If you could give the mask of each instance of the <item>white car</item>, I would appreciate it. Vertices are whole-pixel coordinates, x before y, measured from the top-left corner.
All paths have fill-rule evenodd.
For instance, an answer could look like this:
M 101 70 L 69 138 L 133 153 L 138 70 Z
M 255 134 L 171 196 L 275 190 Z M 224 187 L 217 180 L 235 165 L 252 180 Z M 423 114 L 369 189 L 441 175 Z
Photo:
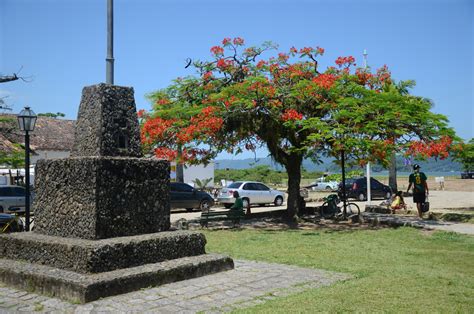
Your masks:
M 337 191 L 339 184 L 338 182 L 334 181 L 322 182 L 318 181 L 317 182 L 313 182 L 310 186 L 313 191 Z
M 217 200 L 227 208 L 230 208 L 234 204 L 235 200 L 232 192 L 237 191 L 242 199 L 244 208 L 248 206 L 249 203 L 263 205 L 271 203 L 277 206 L 283 205 L 285 193 L 271 189 L 263 183 L 247 181 L 238 181 L 232 183 L 225 188 L 221 189 L 220 193 Z

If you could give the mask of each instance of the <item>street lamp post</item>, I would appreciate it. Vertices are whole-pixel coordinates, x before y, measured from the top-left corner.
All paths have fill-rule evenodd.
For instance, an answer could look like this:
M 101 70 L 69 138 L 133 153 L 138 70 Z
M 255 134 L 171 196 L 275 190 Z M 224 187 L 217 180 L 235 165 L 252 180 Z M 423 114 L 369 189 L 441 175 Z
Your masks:
M 25 181 L 26 185 L 25 206 L 25 230 L 29 232 L 30 222 L 30 174 L 29 170 L 30 166 L 30 158 L 29 132 L 35 131 L 34 130 L 37 117 L 30 107 L 26 106 L 17 116 L 18 121 L 20 130 L 25 132 Z

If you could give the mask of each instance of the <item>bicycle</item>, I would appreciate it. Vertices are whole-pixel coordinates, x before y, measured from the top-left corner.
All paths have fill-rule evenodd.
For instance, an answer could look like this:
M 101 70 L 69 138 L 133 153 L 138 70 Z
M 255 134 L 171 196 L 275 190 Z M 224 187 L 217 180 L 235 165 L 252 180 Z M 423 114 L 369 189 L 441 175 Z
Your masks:
M 0 234 L 5 233 L 17 232 L 21 232 L 25 231 L 25 214 L 21 212 L 16 212 L 21 210 L 20 208 L 10 208 L 11 214 L 4 213 L 0 213 Z M 34 222 L 34 218 L 35 217 L 31 216 L 30 221 L 30 226 Z M 30 227 L 30 228 L 31 230 L 34 228 Z
M 340 198 L 339 198 L 337 194 L 332 194 L 324 198 L 324 203 L 320 206 L 319 211 L 321 218 L 325 218 L 343 219 L 344 217 L 343 208 L 344 210 L 344 205 Z M 358 205 L 354 203 L 346 203 L 346 218 L 349 218 L 353 216 L 360 215 L 360 209 Z

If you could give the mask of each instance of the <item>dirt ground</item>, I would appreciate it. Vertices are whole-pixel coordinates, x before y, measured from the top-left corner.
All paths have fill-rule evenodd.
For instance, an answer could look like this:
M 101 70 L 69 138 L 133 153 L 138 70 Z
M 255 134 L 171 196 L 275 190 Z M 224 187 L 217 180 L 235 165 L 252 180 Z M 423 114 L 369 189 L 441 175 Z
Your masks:
M 455 191 L 474 192 L 474 179 L 462 179 L 454 177 L 444 177 L 444 189 L 441 188 L 440 183 L 435 182 L 435 177 L 428 177 L 428 185 L 430 190 L 436 190 Z M 408 186 L 408 177 L 397 178 L 397 184 L 399 190 L 405 191 Z M 388 184 L 388 179 L 378 180 L 384 184 Z

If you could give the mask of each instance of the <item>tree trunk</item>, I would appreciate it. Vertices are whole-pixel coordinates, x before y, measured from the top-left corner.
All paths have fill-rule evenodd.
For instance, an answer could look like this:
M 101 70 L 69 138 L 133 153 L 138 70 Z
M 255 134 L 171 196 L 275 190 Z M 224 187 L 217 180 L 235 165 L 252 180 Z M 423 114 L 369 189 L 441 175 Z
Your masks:
M 389 185 L 394 193 L 396 193 L 397 190 L 398 192 L 397 183 L 397 177 L 396 158 L 396 154 L 394 151 L 391 156 L 391 158 L 389 168 Z
M 288 189 L 287 212 L 287 218 L 291 221 L 295 221 L 301 208 L 300 208 L 303 202 L 301 202 L 300 189 L 301 176 L 301 172 L 302 156 L 294 154 L 290 154 L 288 158 L 285 167 L 287 171 L 288 177 Z
M 177 152 L 178 156 L 176 164 L 176 181 L 179 182 L 184 183 L 184 167 L 180 160 L 181 160 L 182 154 L 182 147 L 183 146 L 179 145 L 178 146 Z

